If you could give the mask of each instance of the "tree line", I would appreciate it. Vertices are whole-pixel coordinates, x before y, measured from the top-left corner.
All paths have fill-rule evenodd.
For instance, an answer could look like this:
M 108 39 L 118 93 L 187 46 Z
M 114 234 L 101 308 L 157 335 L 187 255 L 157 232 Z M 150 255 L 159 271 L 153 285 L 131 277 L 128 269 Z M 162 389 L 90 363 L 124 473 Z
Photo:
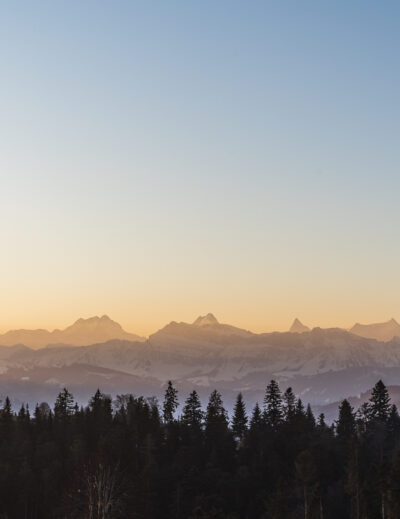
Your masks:
M 161 406 L 155 398 L 120 394 L 114 401 L 98 390 L 86 407 L 79 407 L 67 389 L 60 392 L 52 409 L 45 403 L 36 406 L 32 414 L 24 405 L 15 413 L 7 396 L 0 411 L 0 518 L 5 519 L 269 519 L 398 519 L 400 515 L 400 418 L 384 384 L 380 380 L 373 388 L 371 397 L 356 413 L 347 400 L 340 403 L 337 422 L 327 425 L 323 414 L 315 417 L 310 406 L 305 406 L 289 387 L 283 394 L 273 379 L 266 388 L 264 401 L 248 412 L 242 394 L 238 394 L 231 420 L 228 415 L 219 392 L 213 390 L 205 410 L 196 391 L 192 391 L 183 403 L 178 417 L 178 392 L 169 381 Z

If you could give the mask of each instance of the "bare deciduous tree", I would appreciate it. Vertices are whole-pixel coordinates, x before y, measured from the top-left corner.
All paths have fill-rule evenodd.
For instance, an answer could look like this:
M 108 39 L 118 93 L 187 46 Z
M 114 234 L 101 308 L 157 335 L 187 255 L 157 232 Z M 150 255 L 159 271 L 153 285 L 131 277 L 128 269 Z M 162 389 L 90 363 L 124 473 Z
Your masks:
M 118 466 L 112 467 L 99 463 L 98 465 L 85 468 L 82 487 L 78 491 L 82 496 L 83 505 L 84 511 L 83 515 L 84 519 L 117 519 L 123 517 L 123 494 L 119 475 Z

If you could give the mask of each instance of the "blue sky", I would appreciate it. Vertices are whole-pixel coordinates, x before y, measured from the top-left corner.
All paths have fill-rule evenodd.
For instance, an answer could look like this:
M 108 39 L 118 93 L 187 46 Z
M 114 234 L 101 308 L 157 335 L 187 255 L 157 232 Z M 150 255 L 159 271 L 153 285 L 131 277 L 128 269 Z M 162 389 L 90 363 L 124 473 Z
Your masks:
M 0 180 L 1 232 L 4 248 L 0 266 L 4 274 L 1 290 L 7 304 L 0 319 L 0 329 L 16 326 L 62 326 L 75 317 L 107 313 L 132 330 L 146 333 L 172 319 L 188 320 L 211 310 L 224 320 L 257 330 L 283 328 L 297 315 L 312 325 L 350 325 L 354 321 L 397 317 L 400 250 L 398 239 L 399 147 L 399 4 L 395 2 L 58 2 L 33 2 L 2 2 L 0 8 Z

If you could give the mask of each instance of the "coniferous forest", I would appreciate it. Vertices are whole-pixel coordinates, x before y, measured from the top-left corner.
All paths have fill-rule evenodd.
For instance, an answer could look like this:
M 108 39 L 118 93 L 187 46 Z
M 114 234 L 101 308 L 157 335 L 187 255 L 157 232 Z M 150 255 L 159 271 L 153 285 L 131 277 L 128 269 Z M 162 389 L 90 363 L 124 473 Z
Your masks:
M 374 387 L 371 398 L 356 413 L 345 399 L 339 407 L 337 421 L 332 425 L 326 425 L 323 414 L 315 418 L 310 407 L 305 407 L 289 388 L 282 394 L 277 383 L 272 380 L 266 389 L 264 402 L 247 411 L 241 393 L 237 397 L 233 415 L 229 420 L 220 393 L 213 391 L 204 410 L 195 390 L 181 404 L 178 417 L 178 394 L 172 383 L 168 384 L 163 402 L 159 405 L 155 399 L 123 395 L 113 401 L 98 390 L 85 408 L 79 407 L 66 389 L 60 393 L 52 409 L 45 403 L 36 406 L 32 414 L 23 405 L 17 414 L 13 412 L 8 397 L 4 402 L 0 416 L 0 517 L 4 519 L 105 519 L 118 518 L 169 519 L 379 519 L 400 518 L 400 418 L 384 384 L 380 380 Z

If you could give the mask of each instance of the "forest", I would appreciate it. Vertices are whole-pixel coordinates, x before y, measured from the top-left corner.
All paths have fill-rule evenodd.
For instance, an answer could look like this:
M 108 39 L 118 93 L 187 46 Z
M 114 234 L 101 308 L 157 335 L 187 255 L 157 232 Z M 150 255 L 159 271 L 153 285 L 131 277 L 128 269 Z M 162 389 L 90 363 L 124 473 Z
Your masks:
M 243 396 L 239 393 L 230 418 L 217 391 L 211 393 L 207 406 L 203 410 L 198 394 L 193 390 L 182 403 L 171 381 L 166 387 L 164 401 L 158 404 L 157 399 L 131 395 L 120 395 L 114 400 L 98 390 L 86 407 L 79 407 L 67 389 L 60 392 L 53 407 L 43 402 L 30 411 L 23 405 L 18 412 L 13 411 L 9 397 L 5 398 L 0 410 L 0 519 L 256 519 L 399 519 L 400 512 L 400 417 L 382 380 L 376 383 L 369 401 L 355 412 L 347 400 L 340 403 L 336 423 L 327 425 L 323 415 L 315 417 L 310 406 L 305 407 L 289 387 L 283 394 L 273 379 L 266 387 L 264 402 L 247 411 Z

